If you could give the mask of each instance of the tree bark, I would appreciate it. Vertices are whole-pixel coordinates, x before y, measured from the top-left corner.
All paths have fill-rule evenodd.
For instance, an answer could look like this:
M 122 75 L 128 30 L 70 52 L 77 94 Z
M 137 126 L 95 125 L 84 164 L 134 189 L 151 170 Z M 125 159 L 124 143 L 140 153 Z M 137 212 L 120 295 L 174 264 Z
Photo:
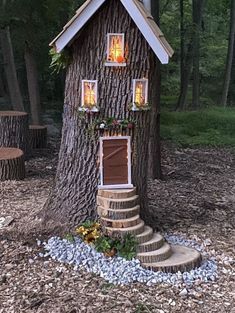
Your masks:
M 154 56 L 146 41 L 120 2 L 116 0 L 111 0 L 105 4 L 87 25 L 72 46 L 73 60 L 67 71 L 62 139 L 54 188 L 44 208 L 45 216 L 45 221 L 50 219 L 74 226 L 88 219 L 93 219 L 97 216 L 96 205 L 96 198 L 99 181 L 98 153 L 99 149 L 99 133 L 95 131 L 92 135 L 89 131 L 97 118 L 90 115 L 81 116 L 77 111 L 81 103 L 81 83 L 82 79 L 98 80 L 98 102 L 100 109 L 100 119 L 113 116 L 118 119 L 127 118 L 133 118 L 137 121 L 132 136 L 132 170 L 133 182 L 140 196 L 141 216 L 146 219 L 148 218 L 147 183 L 149 128 L 149 112 L 128 112 L 128 107 L 132 100 L 132 79 L 145 77 L 149 79 L 150 84 L 149 91 L 153 88 L 152 72 Z M 121 33 L 125 29 L 127 67 L 105 67 L 104 62 L 106 54 L 106 43 L 107 33 Z
M 27 77 L 28 88 L 30 104 L 31 118 L 31 124 L 36 125 L 40 125 L 41 121 L 40 116 L 40 96 L 38 80 L 38 73 L 37 66 L 33 51 L 32 50 L 26 42 L 25 52 L 24 55 L 26 67 Z
M 181 85 L 180 89 L 180 93 L 177 104 L 176 109 L 184 109 L 186 106 L 187 95 L 190 77 L 191 76 L 192 64 L 193 57 L 192 54 L 192 43 L 190 40 L 190 42 L 188 45 L 187 51 L 185 55 L 185 58 L 183 66 L 183 71 Z
M 22 150 L 15 148 L 0 148 L 0 181 L 11 180 L 23 180 L 25 177 L 25 171 L 24 154 Z
M 4 97 L 5 98 L 7 94 L 5 89 L 5 85 L 4 82 L 2 68 L 0 64 L 0 97 Z
M 222 105 L 225 106 L 227 105 L 227 101 L 229 88 L 231 79 L 232 65 L 234 52 L 235 32 L 235 0 L 231 0 L 230 26 L 229 39 L 227 56 L 225 73 L 221 102 Z
M 151 122 L 150 131 L 150 135 L 149 158 L 149 174 L 151 178 L 156 179 L 162 179 L 161 160 L 161 149 L 160 126 L 160 100 L 161 78 L 161 67 L 160 62 L 156 57 L 155 62 L 155 68 L 153 80 L 155 84 L 153 89 L 151 98 L 152 98 Z M 156 23 L 159 25 L 160 23 L 160 5 L 159 0 L 152 0 L 152 14 Z
M 46 126 L 34 125 L 30 125 L 29 128 L 29 143 L 31 150 L 38 149 L 45 149 L 47 145 L 47 128 Z
M 202 13 L 204 0 L 193 0 L 193 83 L 192 90 L 193 88 L 192 95 L 192 107 L 195 109 L 200 106 L 200 72 L 199 68 L 200 62 L 200 32 L 202 20 Z
M 17 77 L 17 74 L 15 64 L 13 51 L 9 27 L 5 27 L 7 28 L 0 30 L 0 42 L 2 49 L 3 58 L 4 64 L 4 68 L 6 73 L 7 83 L 8 86 L 11 103 L 12 106 L 14 110 L 23 111 L 24 111 L 24 107 L 21 93 Z
M 12 147 L 21 149 L 25 154 L 26 155 L 28 155 L 29 151 L 28 146 L 28 137 L 29 131 L 28 118 L 28 114 L 24 112 L 8 111 L 0 111 L 0 147 Z
M 184 81 L 184 70 L 185 66 L 184 61 L 185 63 L 185 35 L 184 16 L 184 0 L 180 0 L 180 48 L 181 46 L 180 51 L 180 95 L 184 94 L 183 93 Z M 180 97 L 179 97 L 176 108 L 181 110 L 183 109 L 182 104 L 183 106 L 183 100 L 182 102 Z

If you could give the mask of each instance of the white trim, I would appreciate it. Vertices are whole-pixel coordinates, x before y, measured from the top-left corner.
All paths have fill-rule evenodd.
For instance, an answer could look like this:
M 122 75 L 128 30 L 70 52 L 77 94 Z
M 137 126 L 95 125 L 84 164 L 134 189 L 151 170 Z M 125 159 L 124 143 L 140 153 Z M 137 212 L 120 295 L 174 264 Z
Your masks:
M 124 67 L 128 64 L 125 63 L 111 62 L 106 62 L 103 64 L 107 67 Z
M 100 185 L 97 187 L 100 189 L 110 189 L 115 188 L 119 189 L 124 188 L 132 188 L 133 186 L 131 182 L 132 181 L 131 168 L 131 137 L 129 136 L 111 136 L 109 137 L 100 137 L 100 151 L 99 155 L 100 159 Z M 106 140 L 124 140 L 122 139 L 127 140 L 127 144 L 128 170 L 128 184 L 106 185 L 104 185 L 103 178 L 103 141 Z
M 148 88 L 149 80 L 145 78 L 141 79 L 133 79 L 133 92 L 132 109 L 134 111 L 138 111 L 140 110 L 136 107 L 135 102 L 136 83 L 139 82 L 144 82 L 145 84 L 145 103 L 148 103 Z
M 157 57 L 158 57 L 162 64 L 167 64 L 169 61 L 170 52 L 167 52 L 167 50 L 153 31 L 143 15 L 135 3 L 131 0 L 120 0 L 123 5 L 147 41 Z M 92 0 L 83 10 L 76 18 L 76 14 L 73 21 L 71 19 L 71 24 L 66 27 L 50 44 L 51 46 L 55 46 L 57 52 L 61 52 L 72 40 L 75 36 L 82 28 L 86 23 L 96 12 L 106 0 Z
M 80 14 L 73 22 L 61 35 L 54 43 L 56 47 L 56 50 L 58 53 L 62 51 L 67 44 L 73 39 L 78 32 L 94 14 L 105 1 L 106 0 L 92 0 L 90 3 Z
M 129 189 L 134 187 L 134 185 L 132 184 L 124 184 L 122 185 L 99 185 L 98 188 L 99 190 L 114 189 L 114 188 L 117 189 Z
M 84 101 L 85 92 L 84 89 L 85 83 L 95 83 L 95 101 L 96 105 L 91 109 L 91 111 L 96 112 L 98 112 L 99 111 L 96 106 L 97 106 L 98 94 L 98 81 L 96 80 L 82 80 L 82 84 L 81 89 L 82 87 L 81 100 L 81 108 L 80 106 L 79 111 L 84 111 L 84 110 L 86 111 L 90 109 L 86 108 Z
M 169 56 L 157 37 L 156 36 L 151 28 L 146 21 L 144 17 L 136 6 L 133 2 L 134 1 L 126 0 L 120 0 L 123 5 L 126 9 L 133 20 L 147 41 L 154 52 L 161 62 L 162 64 L 166 64 L 169 63 Z

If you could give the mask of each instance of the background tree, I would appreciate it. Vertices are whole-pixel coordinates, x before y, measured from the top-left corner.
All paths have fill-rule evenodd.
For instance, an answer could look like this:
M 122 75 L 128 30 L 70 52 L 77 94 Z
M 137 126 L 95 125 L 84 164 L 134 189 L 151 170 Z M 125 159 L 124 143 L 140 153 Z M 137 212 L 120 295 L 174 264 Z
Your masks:
M 155 82 L 154 88 L 155 92 L 153 104 L 152 102 L 151 107 L 151 123 L 150 130 L 149 163 L 149 173 L 151 178 L 158 179 L 162 179 L 161 162 L 161 149 L 160 126 L 160 101 L 161 79 L 161 69 L 160 62 L 156 57 L 155 64 L 154 82 Z M 160 26 L 160 0 L 151 0 L 151 12 L 157 25 Z
M 6 75 L 8 88 L 10 97 L 11 105 L 14 109 L 20 111 L 24 111 L 23 101 L 18 81 L 13 50 L 10 31 L 9 22 L 6 12 L 7 12 L 6 4 L 7 6 L 6 0 L 2 0 L 0 4 L 1 9 L 0 20 L 0 44 L 3 58 L 3 62 Z
M 221 105 L 225 106 L 227 105 L 227 101 L 229 89 L 231 79 L 233 60 L 234 55 L 235 35 L 235 0 L 231 0 L 230 19 L 230 28 L 228 44 L 228 48 L 226 64 L 225 75 L 222 94 Z
M 200 34 L 202 19 L 204 0 L 193 0 L 193 42 L 192 46 L 193 56 L 193 77 L 192 106 L 195 110 L 200 104 L 200 72 L 199 68 L 200 62 Z

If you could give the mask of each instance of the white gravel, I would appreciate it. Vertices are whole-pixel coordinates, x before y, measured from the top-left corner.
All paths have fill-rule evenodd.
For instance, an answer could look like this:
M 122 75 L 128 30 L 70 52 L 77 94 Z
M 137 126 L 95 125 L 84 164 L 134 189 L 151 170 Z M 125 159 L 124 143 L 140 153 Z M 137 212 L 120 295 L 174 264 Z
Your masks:
M 120 257 L 108 258 L 103 255 L 90 246 L 86 244 L 79 238 L 75 238 L 75 242 L 70 242 L 65 239 L 62 239 L 58 237 L 52 237 L 47 242 L 43 243 L 46 253 L 39 256 L 49 257 L 60 262 L 74 265 L 74 270 L 79 270 L 79 268 L 83 268 L 87 271 L 103 277 L 107 281 L 115 285 L 125 285 L 137 282 L 143 283 L 149 286 L 159 283 L 166 283 L 176 285 L 183 283 L 189 286 L 198 281 L 208 282 L 215 281 L 218 276 L 217 271 L 217 265 L 215 260 L 211 258 L 206 258 L 206 253 L 204 253 L 204 259 L 200 267 L 189 272 L 180 273 L 182 272 L 173 273 L 155 272 L 144 269 L 141 265 L 139 260 L 135 259 L 128 261 Z M 193 247 L 203 253 L 203 245 L 199 245 L 195 242 L 191 240 L 186 240 L 178 236 L 170 235 L 172 236 L 166 236 L 169 242 Z

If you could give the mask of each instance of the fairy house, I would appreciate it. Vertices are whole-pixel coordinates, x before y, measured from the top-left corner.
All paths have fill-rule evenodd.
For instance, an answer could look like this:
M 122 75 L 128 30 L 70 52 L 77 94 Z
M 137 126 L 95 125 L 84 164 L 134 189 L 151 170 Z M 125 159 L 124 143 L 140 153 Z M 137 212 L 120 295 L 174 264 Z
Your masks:
M 100 165 L 99 188 L 124 188 L 133 186 L 132 174 L 135 170 L 135 166 L 131 156 L 131 149 L 134 156 L 134 147 L 135 135 L 130 133 L 134 122 L 146 125 L 150 107 L 153 102 L 153 83 L 154 63 L 156 56 L 163 64 L 167 64 L 173 53 L 172 49 L 141 0 L 87 0 L 79 9 L 76 14 L 63 30 L 51 43 L 58 53 L 66 49 L 72 51 L 73 59 L 67 75 L 65 103 L 71 111 L 83 112 L 89 125 L 91 115 L 100 117 L 99 148 Z M 148 141 L 147 129 L 137 136 L 145 137 L 140 145 L 146 146 L 143 141 Z M 104 130 L 115 129 L 114 135 L 104 136 Z M 143 155 L 143 162 L 146 163 L 145 151 Z M 146 173 L 144 163 L 142 167 Z
M 151 106 L 155 104 L 157 90 L 154 85 L 156 57 L 163 65 L 168 63 L 173 51 L 142 1 L 138 0 L 87 0 L 50 45 L 59 53 L 67 50 L 71 58 L 67 71 L 66 80 L 62 137 L 59 160 L 54 188 L 46 205 L 47 217 L 74 226 L 87 219 L 95 218 L 99 214 L 104 226 L 109 233 L 131 233 L 135 235 L 139 244 L 137 256 L 147 268 L 170 270 L 185 270 L 200 264 L 200 253 L 185 247 L 171 246 L 165 242 L 160 234 L 153 234 L 152 228 L 144 224 L 152 221 L 148 209 L 147 190 L 148 154 Z

